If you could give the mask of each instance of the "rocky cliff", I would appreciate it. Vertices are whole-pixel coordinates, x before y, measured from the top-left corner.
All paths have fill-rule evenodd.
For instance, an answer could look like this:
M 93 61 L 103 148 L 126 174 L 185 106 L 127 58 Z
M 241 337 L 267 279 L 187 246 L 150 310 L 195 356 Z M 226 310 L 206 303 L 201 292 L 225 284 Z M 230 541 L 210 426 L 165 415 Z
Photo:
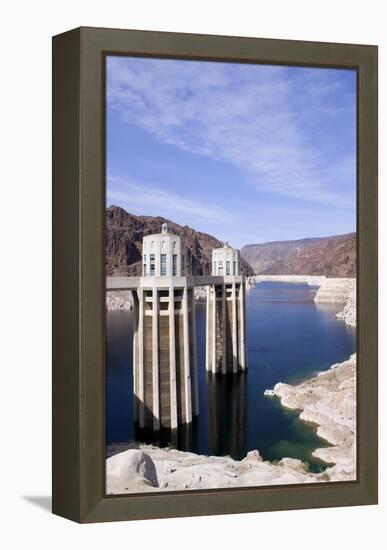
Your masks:
M 213 248 L 223 247 L 223 243 L 211 235 L 197 231 L 187 226 L 181 226 L 162 217 L 138 216 L 126 212 L 123 208 L 116 206 L 110 206 L 106 211 L 106 276 L 117 276 L 122 275 L 137 276 L 141 275 L 142 240 L 144 236 L 154 233 L 159 233 L 163 222 L 167 222 L 169 231 L 184 237 L 187 248 L 187 270 L 190 275 L 205 275 L 211 273 L 211 257 Z M 253 270 L 247 261 L 241 258 L 241 270 L 246 275 L 253 275 Z
M 356 233 L 345 235 L 313 239 L 304 239 L 296 241 L 285 241 L 244 246 L 240 254 L 249 262 L 256 274 L 279 275 L 324 275 L 328 277 L 356 277 Z

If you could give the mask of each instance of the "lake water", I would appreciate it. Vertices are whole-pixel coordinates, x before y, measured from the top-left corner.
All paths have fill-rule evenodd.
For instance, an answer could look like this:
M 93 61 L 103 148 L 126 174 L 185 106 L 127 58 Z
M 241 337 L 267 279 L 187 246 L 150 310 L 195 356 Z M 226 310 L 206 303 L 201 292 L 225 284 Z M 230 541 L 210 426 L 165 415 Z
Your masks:
M 316 435 L 316 426 L 299 420 L 297 412 L 284 409 L 277 398 L 263 396 L 264 390 L 272 387 L 278 382 L 297 383 L 315 375 L 335 363 L 343 361 L 356 351 L 356 330 L 335 319 L 335 315 L 342 307 L 329 304 L 314 304 L 315 288 L 307 285 L 264 282 L 249 290 L 246 296 L 248 370 L 244 373 L 224 376 L 207 374 L 205 368 L 205 303 L 197 303 L 197 341 L 199 396 L 199 417 L 195 422 L 191 431 L 179 434 L 178 448 L 202 454 L 229 455 L 237 459 L 243 458 L 249 450 L 258 449 L 264 459 L 279 460 L 283 457 L 293 457 L 308 462 L 312 471 L 320 471 L 327 466 L 311 456 L 312 451 L 327 444 Z M 135 439 L 133 420 L 132 381 L 132 312 L 107 312 L 106 444 L 130 442 Z

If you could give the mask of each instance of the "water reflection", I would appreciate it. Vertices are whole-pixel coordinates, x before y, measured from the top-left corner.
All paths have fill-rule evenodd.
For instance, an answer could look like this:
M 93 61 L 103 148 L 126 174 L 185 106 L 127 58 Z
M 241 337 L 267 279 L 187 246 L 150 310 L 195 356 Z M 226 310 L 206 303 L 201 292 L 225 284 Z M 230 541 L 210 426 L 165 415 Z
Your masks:
M 139 427 L 138 423 L 134 423 L 134 432 L 135 440 L 145 443 L 155 445 L 161 447 L 173 447 L 183 451 L 194 452 L 198 452 L 198 419 L 195 417 L 192 423 L 179 426 L 177 430 L 163 429 L 155 431 L 150 428 L 143 429 Z
M 221 456 L 229 454 L 234 457 L 241 457 L 245 455 L 245 437 L 246 379 L 247 375 L 244 371 L 237 374 L 207 374 L 207 387 L 208 397 L 207 401 L 208 411 L 208 445 L 210 454 Z

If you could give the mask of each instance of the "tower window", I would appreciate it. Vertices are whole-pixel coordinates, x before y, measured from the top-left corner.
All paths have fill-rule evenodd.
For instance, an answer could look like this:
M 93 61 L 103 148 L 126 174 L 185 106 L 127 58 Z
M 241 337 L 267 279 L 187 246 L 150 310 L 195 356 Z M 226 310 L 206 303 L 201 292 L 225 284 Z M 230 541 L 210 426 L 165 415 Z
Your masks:
M 175 276 L 177 275 L 177 255 L 175 254 L 173 254 L 172 261 L 172 275 Z
M 155 274 L 155 256 L 154 254 L 150 254 L 150 276 L 154 276 Z
M 230 261 L 226 261 L 226 275 L 230 275 Z
M 162 276 L 166 276 L 167 274 L 166 255 L 167 254 L 161 254 L 160 259 L 160 275 Z
M 184 275 L 185 273 L 185 255 L 182 255 L 181 258 L 181 275 Z
M 233 274 L 234 276 L 237 275 L 236 270 L 236 261 L 234 261 L 233 264 Z

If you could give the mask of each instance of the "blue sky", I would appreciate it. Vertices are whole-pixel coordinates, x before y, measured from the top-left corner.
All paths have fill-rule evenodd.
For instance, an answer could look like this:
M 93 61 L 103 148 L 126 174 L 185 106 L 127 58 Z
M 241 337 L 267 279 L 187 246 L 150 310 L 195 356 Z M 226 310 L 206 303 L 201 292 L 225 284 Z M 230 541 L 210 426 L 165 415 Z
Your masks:
M 107 60 L 107 205 L 116 204 L 135 214 L 164 216 L 176 222 L 213 235 L 238 247 L 251 243 L 332 235 L 354 231 L 356 223 L 356 72 L 344 70 L 139 58 L 111 56 Z

